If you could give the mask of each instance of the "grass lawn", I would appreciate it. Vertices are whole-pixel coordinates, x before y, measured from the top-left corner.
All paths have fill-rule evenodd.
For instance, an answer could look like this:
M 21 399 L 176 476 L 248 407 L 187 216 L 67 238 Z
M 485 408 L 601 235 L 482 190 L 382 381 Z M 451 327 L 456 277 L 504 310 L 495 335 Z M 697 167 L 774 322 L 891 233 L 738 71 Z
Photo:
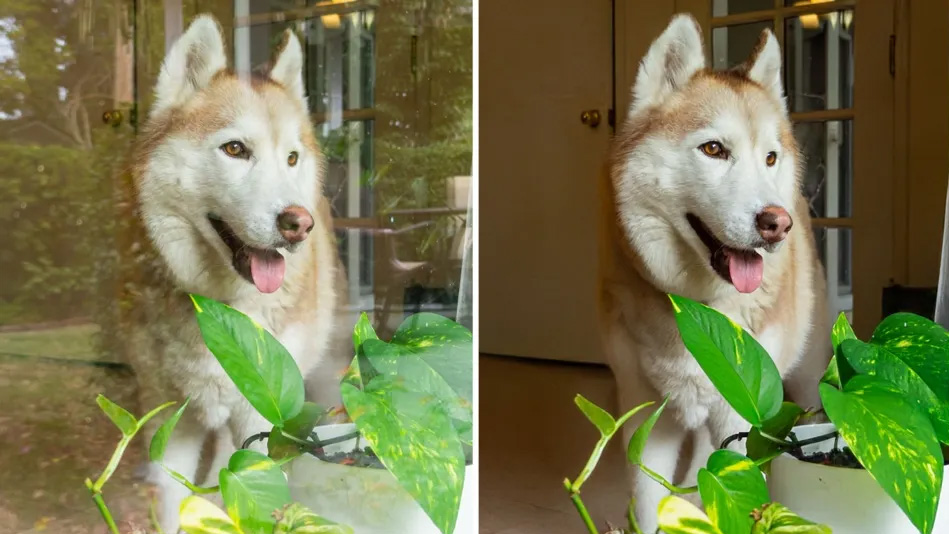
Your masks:
M 0 356 L 0 491 L 0 534 L 40 533 L 61 534 L 107 534 L 106 529 L 84 485 L 84 479 L 97 477 L 106 464 L 121 434 L 98 408 L 94 398 L 100 392 L 139 416 L 143 412 L 137 407 L 134 379 L 129 372 L 98 367 Z M 136 478 L 135 472 L 144 459 L 144 447 L 139 439 L 128 448 L 122 463 L 105 490 L 105 497 L 123 534 L 147 532 L 148 486 Z M 0 352 L 62 358 L 99 359 L 92 348 L 95 327 L 77 326 L 53 330 L 0 334 Z
M 89 324 L 63 327 L 59 328 L 20 332 L 0 333 L 0 354 L 11 354 L 87 360 L 102 359 L 112 359 L 103 357 L 95 351 L 94 340 L 99 330 L 97 326 Z

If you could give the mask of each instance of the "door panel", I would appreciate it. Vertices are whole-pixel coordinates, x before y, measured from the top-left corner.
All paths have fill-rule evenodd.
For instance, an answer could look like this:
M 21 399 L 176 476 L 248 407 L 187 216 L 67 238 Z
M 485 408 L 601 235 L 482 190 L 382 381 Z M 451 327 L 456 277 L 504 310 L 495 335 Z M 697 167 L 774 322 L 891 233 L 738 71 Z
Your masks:
M 487 353 L 580 361 L 602 361 L 596 322 L 597 225 L 597 177 L 605 161 L 611 129 L 607 120 L 612 96 L 611 1 L 552 4 L 536 0 L 513 2 L 487 0 L 480 4 L 480 103 L 480 274 L 480 350 Z M 584 110 L 598 110 L 601 122 L 594 128 L 580 121 Z

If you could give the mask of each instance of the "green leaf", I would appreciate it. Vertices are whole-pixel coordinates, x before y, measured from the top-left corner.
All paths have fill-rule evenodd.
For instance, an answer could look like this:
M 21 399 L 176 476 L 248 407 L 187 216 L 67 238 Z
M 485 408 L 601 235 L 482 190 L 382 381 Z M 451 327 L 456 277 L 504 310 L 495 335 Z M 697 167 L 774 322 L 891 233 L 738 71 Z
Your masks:
M 770 501 L 769 495 L 763 474 L 751 459 L 733 451 L 721 449 L 712 453 L 705 468 L 701 468 L 698 473 L 698 483 L 699 491 L 705 510 L 712 522 L 724 532 L 750 532 L 754 521 L 750 515 L 753 510 Z
M 777 414 L 763 423 L 760 428 L 752 428 L 749 434 L 746 448 L 748 457 L 756 461 L 770 456 L 779 450 L 779 445 L 773 441 L 762 436 L 762 432 L 774 438 L 783 439 L 788 435 L 805 411 L 793 402 L 784 402 Z M 767 471 L 771 461 L 761 466 L 762 470 Z
M 360 348 L 365 341 L 371 339 L 378 339 L 378 337 L 368 318 L 367 314 L 365 312 L 361 314 L 360 318 L 354 328 L 353 337 L 354 349 L 355 353 L 359 352 Z
M 832 534 L 831 528 L 825 525 L 820 525 L 802 518 L 784 506 L 778 503 L 769 503 L 759 512 L 760 518 L 756 522 L 750 534 Z
M 291 502 L 289 487 L 283 472 L 273 460 L 255 451 L 243 449 L 235 452 L 231 457 L 227 467 L 220 471 L 219 480 L 225 507 L 230 518 L 243 530 L 251 534 L 272 532 L 275 522 L 272 513 Z
M 180 510 L 180 527 L 186 534 L 245 534 L 242 530 L 222 511 L 204 498 L 192 495 L 183 499 Z
M 267 331 L 241 312 L 216 301 L 192 294 L 197 319 L 205 344 L 218 360 L 239 391 L 261 415 L 274 425 L 280 426 L 297 415 L 301 409 L 304 401 L 303 378 L 293 358 L 281 344 Z
M 190 396 L 175 413 L 161 425 L 152 438 L 149 448 L 149 459 L 153 462 L 161 462 L 164 456 L 164 452 L 170 437 L 176 425 L 190 401 Z
M 704 513 L 689 502 L 677 496 L 671 495 L 664 498 L 660 503 L 658 509 L 658 523 L 661 530 L 666 534 L 722 534 L 721 530 L 714 525 Z
M 452 420 L 441 405 L 426 394 L 410 391 L 397 381 L 381 376 L 374 378 L 362 391 L 351 383 L 344 383 L 341 388 L 344 405 L 364 439 L 400 484 L 419 504 L 440 531 L 447 534 L 453 531 L 458 512 L 465 475 L 465 461 L 463 449 L 452 424 Z
M 267 443 L 268 447 L 268 456 L 276 460 L 297 456 L 302 452 L 299 444 L 284 435 L 288 434 L 300 440 L 306 440 L 310 435 L 322 416 L 326 413 L 325 409 L 312 402 L 305 402 L 299 414 L 285 423 L 283 428 L 275 427 L 271 430 Z
M 902 391 L 896 386 L 879 378 L 867 375 L 859 375 L 852 378 L 842 392 L 827 384 L 820 384 L 820 395 L 825 411 L 857 458 L 870 474 L 900 507 L 915 526 L 924 534 L 929 534 L 932 530 L 942 483 L 943 470 L 941 449 L 929 419 L 914 406 L 904 399 Z
M 753 426 L 758 426 L 778 413 L 784 396 L 783 386 L 779 372 L 768 354 L 754 338 L 721 313 L 692 300 L 670 294 L 679 331 L 685 345 L 717 389 L 736 412 Z
M 575 396 L 575 403 L 594 426 L 596 426 L 602 435 L 610 435 L 615 431 L 616 421 L 611 415 L 579 394 Z
M 137 419 L 127 411 L 107 398 L 103 395 L 99 394 L 95 400 L 101 409 L 119 429 L 124 436 L 131 436 L 136 432 L 138 424 Z
M 298 503 L 292 503 L 283 509 L 276 512 L 277 523 L 272 534 L 353 534 L 352 528 L 334 522 L 319 516 Z
M 662 403 L 635 431 L 629 442 L 627 450 L 627 458 L 633 467 L 639 466 L 641 463 L 642 454 L 651 432 L 655 424 L 661 415 L 670 397 L 666 396 Z
M 917 407 L 929 417 L 937 437 L 942 443 L 949 443 L 949 402 L 940 401 L 919 375 L 902 360 L 881 345 L 867 343 L 857 340 L 846 340 L 841 345 L 841 351 L 853 369 L 860 373 L 879 377 L 897 386 L 904 393 L 904 398 Z
M 882 347 L 887 351 L 904 362 L 925 382 L 940 401 L 949 403 L 949 365 L 945 365 L 949 358 L 949 332 L 934 322 L 914 314 L 906 313 L 897 313 L 887 317 L 878 325 L 869 342 Z

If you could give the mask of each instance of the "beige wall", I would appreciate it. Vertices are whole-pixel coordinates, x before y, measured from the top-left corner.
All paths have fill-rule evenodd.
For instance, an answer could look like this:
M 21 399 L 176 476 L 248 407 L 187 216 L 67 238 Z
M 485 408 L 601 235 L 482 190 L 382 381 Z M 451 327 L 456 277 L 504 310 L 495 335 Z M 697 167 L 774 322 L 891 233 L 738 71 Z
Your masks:
M 905 101 L 897 103 L 897 118 L 905 120 L 905 136 L 901 147 L 899 138 L 897 150 L 906 150 L 905 163 L 897 167 L 896 179 L 904 189 L 897 199 L 897 220 L 894 274 L 895 281 L 912 286 L 935 287 L 937 283 L 949 167 L 949 4 L 944 0 L 914 0 L 901 2 L 903 21 L 897 39 L 906 39 L 905 57 L 897 58 L 906 62 Z M 900 104 L 905 105 L 901 114 Z

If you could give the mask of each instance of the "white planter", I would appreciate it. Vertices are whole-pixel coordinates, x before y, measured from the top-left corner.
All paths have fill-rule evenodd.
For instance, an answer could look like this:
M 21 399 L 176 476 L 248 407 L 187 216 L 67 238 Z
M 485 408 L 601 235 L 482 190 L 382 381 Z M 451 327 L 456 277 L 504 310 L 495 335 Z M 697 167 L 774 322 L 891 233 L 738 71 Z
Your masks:
M 919 534 L 917 530 L 901 510 L 865 470 L 828 466 L 800 461 L 787 453 L 774 459 L 768 481 L 771 498 L 807 519 L 830 526 L 834 534 Z M 943 485 L 933 533 L 949 533 L 949 514 L 944 503 L 949 503 L 949 479 Z M 833 432 L 835 426 L 831 424 L 797 426 L 794 431 L 799 441 Z M 804 453 L 827 452 L 833 448 L 834 440 L 830 439 L 824 442 L 803 447 Z M 949 478 L 949 473 L 944 467 L 944 480 Z M 841 438 L 837 445 L 842 448 L 845 444 Z
M 356 534 L 441 534 L 422 509 L 387 470 L 347 466 L 324 462 L 311 455 L 304 455 L 287 464 L 287 472 L 292 498 L 318 514 L 339 523 L 351 526 Z M 477 470 L 473 465 L 466 467 L 461 504 L 454 534 L 475 534 L 474 524 L 477 511 Z M 319 426 L 315 430 L 320 439 L 329 439 L 356 431 L 353 424 Z M 355 439 L 326 447 L 324 451 L 328 454 L 352 450 L 355 446 Z

